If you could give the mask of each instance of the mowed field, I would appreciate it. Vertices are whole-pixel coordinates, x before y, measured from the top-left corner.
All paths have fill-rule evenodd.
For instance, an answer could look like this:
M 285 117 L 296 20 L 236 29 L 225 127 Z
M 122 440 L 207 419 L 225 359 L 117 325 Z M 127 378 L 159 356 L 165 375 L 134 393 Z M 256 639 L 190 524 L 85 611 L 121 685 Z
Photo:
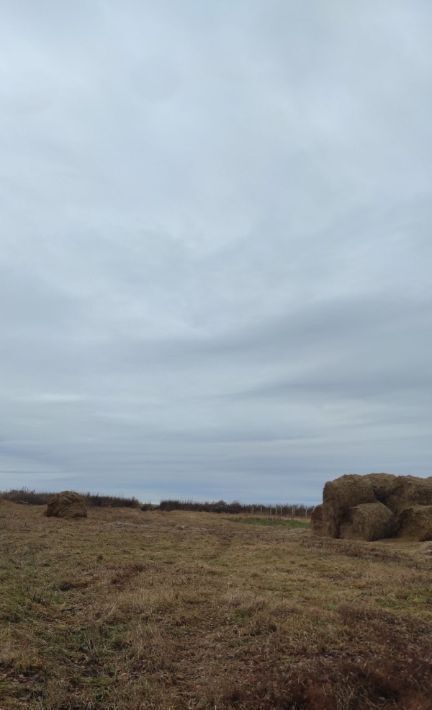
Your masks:
M 88 519 L 73 521 L 44 517 L 42 506 L 25 506 L 3 501 L 0 505 L 0 709 L 85 709 L 196 708 L 217 710 L 225 708 L 270 708 L 326 710 L 376 708 L 431 709 L 432 701 L 432 543 L 371 543 L 313 538 L 308 528 L 206 513 L 143 511 L 136 509 L 90 509 Z

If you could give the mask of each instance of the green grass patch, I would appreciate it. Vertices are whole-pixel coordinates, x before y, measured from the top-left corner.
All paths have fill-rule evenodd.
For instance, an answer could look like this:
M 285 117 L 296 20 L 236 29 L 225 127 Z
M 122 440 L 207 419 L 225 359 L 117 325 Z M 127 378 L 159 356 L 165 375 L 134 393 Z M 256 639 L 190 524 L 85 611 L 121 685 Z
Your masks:
M 242 517 L 230 517 L 224 519 L 235 522 L 254 525 L 267 526 L 282 526 L 290 528 L 301 528 L 305 529 L 310 527 L 310 521 L 303 521 L 292 519 L 276 518 L 278 517 L 270 518 L 248 517 Z

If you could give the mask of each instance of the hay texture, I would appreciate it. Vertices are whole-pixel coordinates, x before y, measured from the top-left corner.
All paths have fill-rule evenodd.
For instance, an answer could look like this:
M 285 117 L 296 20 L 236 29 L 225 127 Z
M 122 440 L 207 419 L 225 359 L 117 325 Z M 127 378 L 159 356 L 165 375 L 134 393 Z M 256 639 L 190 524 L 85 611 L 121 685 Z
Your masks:
M 350 509 L 349 513 L 348 520 L 341 525 L 341 536 L 345 538 L 366 540 L 371 541 L 389 537 L 395 533 L 396 527 L 396 523 L 394 515 L 390 509 L 381 502 L 361 504 Z
M 64 491 L 54 495 L 48 503 L 46 513 L 47 517 L 78 518 L 82 518 L 87 517 L 87 510 L 85 501 L 83 497 L 77 493 L 72 491 Z
M 420 540 L 432 539 L 430 535 L 431 525 L 430 521 L 432 508 L 432 478 L 420 478 L 412 476 L 396 476 L 385 473 L 373 473 L 362 476 L 352 474 L 343 476 L 325 484 L 323 494 L 323 504 L 315 508 L 311 521 L 313 533 L 320 536 L 343 537 L 353 539 L 374 540 L 393 536 L 397 534 L 402 537 Z
M 363 477 L 371 482 L 374 495 L 377 500 L 386 504 L 389 498 L 397 489 L 400 484 L 399 479 L 400 477 L 390 474 L 384 473 L 371 473 Z
M 399 536 L 404 538 L 422 541 L 427 541 L 432 540 L 432 505 L 417 505 L 404 509 L 400 516 Z
M 395 488 L 386 500 L 386 505 L 392 509 L 395 513 L 402 513 L 405 509 L 418 505 L 423 506 L 428 505 L 432 505 L 432 478 L 426 478 L 424 479 L 412 476 L 398 476 Z
M 311 524 L 313 533 L 320 536 L 339 537 L 339 527 L 338 518 L 330 504 L 324 503 L 315 507 L 312 513 L 311 520 Z
M 320 510 L 315 513 L 312 522 L 312 529 L 315 534 L 337 538 L 341 536 L 341 526 L 349 519 L 349 511 L 354 507 L 361 504 L 372 503 L 376 501 L 371 481 L 360 475 L 346 475 L 333 481 L 325 483 L 323 497 L 323 503 Z

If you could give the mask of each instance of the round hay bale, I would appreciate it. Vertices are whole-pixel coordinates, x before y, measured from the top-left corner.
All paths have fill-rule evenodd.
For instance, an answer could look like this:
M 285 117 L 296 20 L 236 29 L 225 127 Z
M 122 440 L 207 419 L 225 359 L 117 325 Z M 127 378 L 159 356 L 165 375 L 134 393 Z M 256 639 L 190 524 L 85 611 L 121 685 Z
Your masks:
M 340 537 L 340 527 L 348 518 L 350 509 L 361 504 L 376 502 L 372 482 L 364 476 L 351 474 L 352 475 L 345 475 L 325 484 L 323 494 L 323 499 L 325 507 L 325 516 L 328 533 L 333 537 Z
M 365 475 L 365 478 L 371 481 L 374 494 L 377 500 L 386 504 L 386 500 L 393 494 L 399 485 L 399 477 L 393 474 L 383 473 L 373 473 Z
M 75 492 L 71 491 L 64 491 L 54 495 L 49 501 L 47 506 L 46 515 L 49 517 L 76 518 L 80 518 L 87 517 L 87 510 L 85 500 L 82 496 Z
M 390 537 L 395 533 L 396 524 L 394 515 L 390 509 L 380 502 L 361 504 L 352 508 L 349 512 L 348 518 L 341 526 L 340 532 L 342 538 L 359 539 L 369 541 Z
M 374 473 L 365 475 L 345 475 L 325 484 L 323 494 L 323 504 L 315 509 L 312 519 L 312 533 L 319 535 L 327 535 L 332 537 L 353 536 L 363 539 L 376 539 L 397 533 L 398 528 L 412 530 L 408 534 L 419 540 L 418 535 L 429 535 L 428 516 L 426 512 L 416 514 L 420 522 L 414 523 L 413 512 L 401 518 L 402 514 L 406 509 L 432 506 L 432 477 L 426 478 L 411 476 L 396 476 L 385 473 Z M 379 503 L 384 507 L 366 508 L 362 507 Z
M 402 511 L 399 517 L 399 536 L 405 538 L 420 541 L 425 541 L 432 540 L 432 505 L 415 505 Z
M 349 473 L 325 484 L 323 494 L 323 501 L 332 505 L 335 510 L 343 510 L 365 503 L 370 503 L 376 500 L 373 488 L 372 482 L 368 477 Z
M 339 536 L 339 526 L 333 509 L 331 505 L 327 503 L 324 503 L 315 507 L 311 517 L 311 528 L 314 535 L 322 536 L 337 537 Z
M 432 478 L 423 478 L 412 476 L 398 476 L 393 490 L 387 497 L 385 502 L 388 507 L 396 513 L 400 513 L 407 508 L 419 505 L 427 506 L 432 505 Z

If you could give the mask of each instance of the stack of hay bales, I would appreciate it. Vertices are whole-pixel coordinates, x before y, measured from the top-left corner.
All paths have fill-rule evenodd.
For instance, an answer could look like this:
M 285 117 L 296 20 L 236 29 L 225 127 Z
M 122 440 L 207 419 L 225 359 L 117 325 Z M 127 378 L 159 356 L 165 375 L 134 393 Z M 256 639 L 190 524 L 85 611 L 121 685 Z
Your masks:
M 46 513 L 47 517 L 78 518 L 87 517 L 87 509 L 84 497 L 73 491 L 63 491 L 52 496 L 48 503 Z
M 432 478 L 420 478 L 412 476 L 398 476 L 382 473 L 363 475 L 346 475 L 325 484 L 323 495 L 323 504 L 315 508 L 312 517 L 312 530 L 316 535 L 354 539 L 375 540 L 397 535 L 418 540 L 432 540 Z

